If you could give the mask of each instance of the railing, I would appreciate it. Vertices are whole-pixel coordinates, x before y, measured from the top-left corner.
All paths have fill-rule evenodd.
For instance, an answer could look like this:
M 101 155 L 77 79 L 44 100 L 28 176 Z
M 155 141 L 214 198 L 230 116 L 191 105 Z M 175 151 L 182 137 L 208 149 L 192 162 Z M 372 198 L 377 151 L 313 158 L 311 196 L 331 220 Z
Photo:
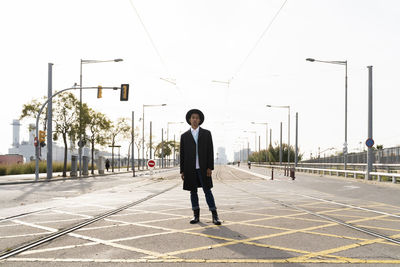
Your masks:
M 318 168 L 295 167 L 296 172 L 297 171 L 315 174 L 326 175 L 330 175 L 332 176 L 336 174 L 336 176 L 341 176 L 340 174 L 345 177 L 360 178 L 367 179 L 367 171 L 345 170 L 334 169 Z M 377 182 L 381 182 L 383 177 L 391 178 L 392 183 L 396 183 L 398 178 L 400 178 L 400 173 L 376 172 L 370 172 L 369 174 L 372 179 L 376 178 Z M 251 162 L 252 166 L 271 168 L 285 169 L 289 167 L 290 168 L 294 168 L 293 164 L 289 165 L 273 165 L 259 164 L 255 162 Z

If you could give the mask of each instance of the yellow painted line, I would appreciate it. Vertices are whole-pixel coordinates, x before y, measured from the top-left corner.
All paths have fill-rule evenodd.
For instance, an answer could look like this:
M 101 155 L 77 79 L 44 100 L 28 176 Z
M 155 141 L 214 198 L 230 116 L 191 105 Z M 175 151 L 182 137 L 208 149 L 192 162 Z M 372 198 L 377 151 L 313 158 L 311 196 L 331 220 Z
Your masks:
M 333 237 L 337 238 L 346 239 L 363 241 L 368 239 L 352 237 L 349 236 L 337 235 L 332 234 L 324 233 L 309 231 L 299 231 L 299 232 L 316 235 Z M 273 229 L 286 231 L 290 231 L 294 229 L 278 227 L 273 226 L 261 225 L 249 223 L 241 223 L 241 224 L 250 226 L 254 226 L 259 227 Z M 396 243 L 395 245 L 397 245 Z
M 382 241 L 384 239 L 378 238 L 376 239 L 368 240 L 357 243 L 352 244 L 339 247 L 321 251 L 298 257 L 298 259 L 305 259 L 314 257 L 319 256 L 323 256 L 325 255 L 339 252 L 358 247 L 375 243 L 378 241 Z M 396 238 L 400 236 L 400 234 L 396 235 L 391 236 L 391 238 Z
M 263 236 L 254 237 L 246 239 L 239 240 L 235 240 L 224 243 L 212 245 L 211 247 L 215 248 L 220 247 L 236 244 L 248 242 L 257 240 L 270 238 L 273 237 L 285 235 L 298 232 L 301 230 L 311 230 L 319 228 L 323 226 L 316 226 L 314 227 L 309 227 L 304 229 L 292 230 L 284 232 L 265 235 Z M 200 247 L 177 251 L 175 251 L 167 253 L 169 255 L 176 255 L 184 253 L 198 251 L 202 250 L 209 249 L 210 246 L 204 246 Z M 217 238 L 220 239 L 224 239 L 226 240 L 228 238 L 219 237 L 207 235 L 209 237 Z M 299 249 L 295 252 L 302 253 Z M 331 223 L 332 225 L 336 225 L 336 223 Z M 324 228 L 325 227 L 330 224 L 326 224 L 328 225 L 324 225 Z M 198 234 L 200 233 L 195 233 Z M 291 248 L 286 248 L 289 249 Z
M 158 256 L 162 254 L 159 253 L 146 250 L 129 246 L 121 245 L 122 244 L 113 243 L 109 241 L 90 237 L 74 233 L 68 233 L 67 235 L 78 238 L 95 242 L 113 247 L 141 253 L 158 257 Z M 32 227 L 41 229 L 46 230 L 50 232 L 56 232 L 59 230 L 52 228 L 43 226 L 31 223 L 25 222 L 18 220 L 12 220 L 13 222 L 25 225 Z
M 366 259 L 368 260 L 360 259 L 312 259 L 306 260 L 284 259 L 93 259 L 71 258 L 62 259 L 54 258 L 9 258 L 11 259 L 3 260 L 3 262 L 80 262 L 107 263 L 351 263 L 374 264 L 400 264 L 400 260 L 388 259 L 389 260 L 373 259 Z

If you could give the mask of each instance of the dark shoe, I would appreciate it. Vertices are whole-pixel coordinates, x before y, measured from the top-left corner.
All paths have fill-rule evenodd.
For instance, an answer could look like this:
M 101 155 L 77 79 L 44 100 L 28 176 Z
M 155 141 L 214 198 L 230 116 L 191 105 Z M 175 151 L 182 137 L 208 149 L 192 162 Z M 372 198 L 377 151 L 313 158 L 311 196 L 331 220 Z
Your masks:
M 194 216 L 192 220 L 191 219 L 190 224 L 195 224 L 199 222 L 200 209 L 196 209 L 198 210 L 193 210 Z
M 221 225 L 221 221 L 219 220 L 218 215 L 216 210 L 212 211 L 212 219 L 214 224 L 217 225 Z

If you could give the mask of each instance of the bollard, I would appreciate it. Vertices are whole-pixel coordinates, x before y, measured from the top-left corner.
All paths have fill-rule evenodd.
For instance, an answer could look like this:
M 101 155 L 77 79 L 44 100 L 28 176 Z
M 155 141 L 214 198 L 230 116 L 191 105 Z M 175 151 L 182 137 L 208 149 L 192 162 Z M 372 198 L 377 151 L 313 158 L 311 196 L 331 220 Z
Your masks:
M 98 169 L 98 173 L 100 174 L 104 174 L 105 163 L 104 158 L 103 156 L 99 156 L 97 164 Z
M 292 168 L 290 170 L 290 177 L 293 179 L 291 180 L 295 180 L 295 170 L 296 169 Z
M 71 169 L 70 176 L 72 177 L 76 177 L 77 175 L 77 161 L 78 157 L 76 155 L 72 155 L 71 158 Z
M 274 176 L 274 169 L 272 166 L 271 176 L 271 180 L 273 180 Z
M 88 174 L 88 166 L 89 158 L 86 156 L 81 157 L 83 158 L 83 166 L 82 175 L 83 175 L 87 176 Z

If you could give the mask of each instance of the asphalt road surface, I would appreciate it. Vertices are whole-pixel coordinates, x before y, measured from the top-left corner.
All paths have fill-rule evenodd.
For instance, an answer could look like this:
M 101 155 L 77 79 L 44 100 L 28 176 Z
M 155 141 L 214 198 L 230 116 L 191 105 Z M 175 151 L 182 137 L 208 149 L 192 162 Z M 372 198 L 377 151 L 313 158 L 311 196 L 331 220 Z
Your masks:
M 157 174 L 134 177 L 129 174 L 36 184 L 7 185 L 0 187 L 0 249 L 2 266 L 209 266 L 357 266 L 374 265 L 396 266 L 400 265 L 400 186 L 372 184 L 350 179 L 325 177 L 298 173 L 294 181 L 279 172 L 274 172 L 274 180 L 270 180 L 270 171 L 260 168 L 217 166 L 213 173 L 214 186 L 213 190 L 222 226 L 213 225 L 202 191 L 199 192 L 201 211 L 200 223 L 195 225 L 188 224 L 192 216 L 189 193 L 182 190 L 182 183 L 177 169 Z

